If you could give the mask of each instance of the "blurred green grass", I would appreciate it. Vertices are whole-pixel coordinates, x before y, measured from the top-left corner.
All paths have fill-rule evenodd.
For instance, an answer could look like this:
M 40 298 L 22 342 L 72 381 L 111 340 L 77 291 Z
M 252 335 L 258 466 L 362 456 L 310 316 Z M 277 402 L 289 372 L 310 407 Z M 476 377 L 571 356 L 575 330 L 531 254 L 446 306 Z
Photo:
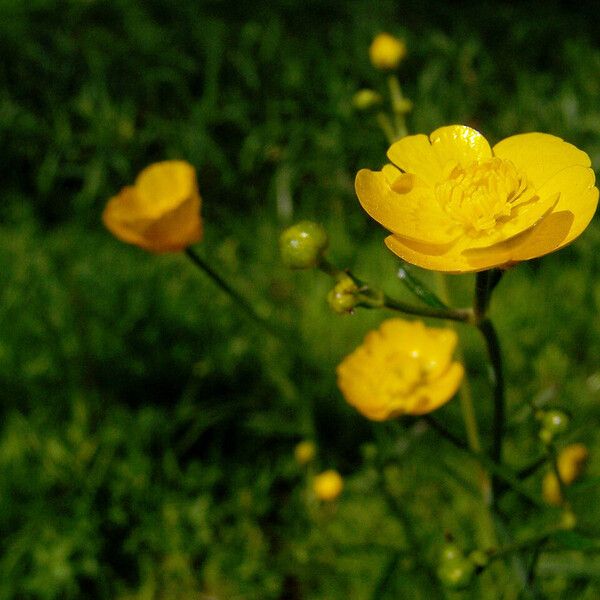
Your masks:
M 331 258 L 399 296 L 405 293 L 394 278 L 395 260 L 382 246 L 382 232 L 361 212 L 352 189 L 357 168 L 381 165 L 386 145 L 373 120 L 353 112 L 350 98 L 360 86 L 384 87 L 386 78 L 370 68 L 366 51 L 373 34 L 385 29 L 406 38 L 410 53 L 400 71 L 405 93 L 416 104 L 408 125 L 425 133 L 444 123 L 463 122 L 479 127 L 493 141 L 520 131 L 549 131 L 579 145 L 600 163 L 600 31 L 590 6 L 574 11 L 555 1 L 535 8 L 498 3 L 464 3 L 458 8 L 437 3 L 295 2 L 240 4 L 160 0 L 144 2 L 79 0 L 0 2 L 0 68 L 0 127 L 4 200 L 0 207 L 0 417 L 0 598 L 166 600 L 211 596 L 221 599 L 369 598 L 390 556 L 376 544 L 398 547 L 400 568 L 381 598 L 433 598 L 438 592 L 410 546 L 405 525 L 383 504 L 369 450 L 372 441 L 401 461 L 401 471 L 387 473 L 430 566 L 447 530 L 468 547 L 481 541 L 472 516 L 478 501 L 458 480 L 476 481 L 477 467 L 456 456 L 431 432 L 406 422 L 398 443 L 396 430 L 367 423 L 346 406 L 335 386 L 334 367 L 383 316 L 367 311 L 342 319 L 331 315 L 323 299 L 331 283 L 318 273 L 289 273 L 278 265 L 276 236 L 293 218 L 308 217 L 322 221 L 331 234 Z M 506 351 L 510 413 L 507 459 L 519 468 L 537 455 L 536 432 L 525 401 L 542 391 L 574 417 L 568 439 L 585 442 L 593 450 L 587 487 L 573 488 L 572 503 L 588 532 L 600 536 L 600 507 L 589 499 L 598 493 L 598 438 L 600 357 L 599 225 L 593 224 L 579 241 L 560 253 L 510 270 L 500 285 L 491 307 Z M 266 315 L 283 324 L 294 344 L 286 348 L 257 330 L 231 302 L 181 256 L 154 257 L 119 243 L 101 228 L 99 216 L 105 201 L 153 159 L 184 157 L 198 168 L 207 237 L 198 248 Z M 542 588 L 548 596 L 594 598 L 600 591 L 600 573 L 590 557 L 557 551 L 541 557 Z M 309 436 L 318 442 L 320 467 L 338 467 L 348 482 L 337 512 L 312 506 L 304 494 L 305 478 L 291 457 L 295 442 Z M 484 435 L 488 439 L 490 407 L 480 340 L 460 330 Z M 462 597 L 489 598 L 513 585 L 501 571 L 490 574 Z M 533 511 L 507 496 L 504 507 L 518 531 Z M 451 278 L 452 294 L 460 304 L 469 302 L 472 277 Z M 458 402 L 438 413 L 450 428 L 461 431 Z

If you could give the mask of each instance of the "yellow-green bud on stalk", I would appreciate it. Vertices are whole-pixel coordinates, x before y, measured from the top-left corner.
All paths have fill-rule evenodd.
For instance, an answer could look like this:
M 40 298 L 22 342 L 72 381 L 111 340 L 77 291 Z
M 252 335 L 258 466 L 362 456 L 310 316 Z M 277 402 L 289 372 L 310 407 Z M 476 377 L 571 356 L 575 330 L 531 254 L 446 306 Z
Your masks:
M 565 432 L 568 428 L 570 419 L 567 414 L 559 410 L 549 410 L 543 415 L 542 424 L 543 428 L 549 431 L 553 434 L 560 434 Z
M 449 589 L 456 590 L 464 589 L 470 584 L 475 568 L 474 563 L 463 557 L 459 557 L 442 562 L 437 572 L 439 578 L 442 584 Z
M 281 259 L 286 266 L 293 269 L 305 269 L 317 267 L 328 244 L 328 237 L 326 232 L 322 226 L 312 221 L 302 221 L 284 230 L 281 235 L 279 241 Z
M 442 547 L 439 558 L 440 562 L 445 562 L 454 560 L 458 558 L 464 558 L 464 554 L 461 548 L 455 543 L 449 542 Z
M 346 314 L 351 312 L 358 304 L 360 300 L 357 296 L 359 289 L 354 280 L 348 276 L 344 276 L 327 295 L 327 300 L 333 311 L 339 314 Z
M 382 98 L 380 94 L 373 90 L 369 89 L 362 89 L 357 92 L 353 95 L 352 103 L 355 109 L 360 110 L 368 110 L 382 103 Z

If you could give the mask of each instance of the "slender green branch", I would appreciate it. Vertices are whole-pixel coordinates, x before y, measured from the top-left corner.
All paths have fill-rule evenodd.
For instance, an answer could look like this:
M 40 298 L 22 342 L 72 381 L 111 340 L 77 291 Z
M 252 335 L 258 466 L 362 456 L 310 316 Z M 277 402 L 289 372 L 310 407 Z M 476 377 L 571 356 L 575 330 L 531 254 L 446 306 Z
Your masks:
M 486 345 L 492 369 L 493 397 L 493 422 L 491 455 L 492 459 L 495 463 L 500 464 L 502 460 L 502 447 L 505 430 L 505 396 L 504 385 L 503 364 L 499 341 L 496 331 L 492 323 L 489 319 L 485 319 L 477 324 L 477 326 L 483 335 Z M 494 502 L 497 502 L 498 483 L 497 478 L 492 478 L 492 490 Z
M 470 309 L 456 309 L 450 308 L 446 309 L 429 307 L 425 306 L 419 307 L 407 304 L 384 295 L 384 300 L 383 305 L 387 308 L 408 314 L 461 322 L 471 322 L 473 313 Z
M 508 468 L 496 463 L 483 452 L 475 452 L 469 449 L 465 442 L 445 427 L 430 415 L 426 415 L 421 417 L 437 432 L 445 439 L 480 463 L 485 468 L 493 474 L 497 479 L 505 482 L 510 489 L 536 506 L 547 508 L 543 501 L 534 494 L 529 491 L 519 480 L 517 476 Z
M 222 278 L 220 274 L 215 270 L 199 255 L 190 247 L 186 247 L 185 252 L 186 256 L 216 284 L 222 290 L 231 297 L 234 302 L 243 309 L 247 316 L 272 336 L 282 340 L 282 334 L 268 321 L 257 313 L 250 303 L 226 281 Z

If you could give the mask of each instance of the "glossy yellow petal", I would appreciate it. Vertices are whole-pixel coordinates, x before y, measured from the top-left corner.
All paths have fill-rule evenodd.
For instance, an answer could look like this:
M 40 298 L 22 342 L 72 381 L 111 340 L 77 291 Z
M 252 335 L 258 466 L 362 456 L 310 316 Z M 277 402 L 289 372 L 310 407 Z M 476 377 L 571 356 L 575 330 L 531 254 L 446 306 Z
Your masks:
M 488 159 L 492 157 L 492 150 L 486 138 L 479 132 L 469 127 L 461 125 L 452 125 L 439 128 L 430 135 L 432 149 L 442 167 L 447 163 L 452 162 L 464 168 L 474 162 L 480 162 Z
M 419 415 L 426 414 L 441 407 L 454 397 L 460 386 L 464 376 L 464 367 L 459 363 L 455 362 L 450 367 L 445 374 L 430 383 L 421 390 L 417 391 L 411 405 L 410 410 L 410 415 Z
M 119 239 L 155 253 L 179 251 L 201 239 L 202 235 L 202 222 L 200 218 L 201 199 L 197 187 L 195 172 L 192 166 L 182 161 L 167 161 L 151 165 L 142 171 L 136 180 L 135 185 L 126 187 L 116 196 L 110 199 L 103 212 L 102 218 L 107 228 Z
M 464 167 L 476 161 L 481 161 L 492 157 L 492 152 L 487 141 L 480 133 L 469 127 L 458 125 L 453 125 L 440 128 L 433 132 L 430 137 L 421 134 L 405 137 L 393 144 L 388 151 L 388 157 L 392 163 L 405 172 L 413 173 L 429 185 L 433 186 L 443 179 L 444 167 L 453 162 Z
M 512 161 L 518 168 L 525 172 L 529 181 L 538 189 L 552 177 L 564 169 L 573 166 L 589 167 L 591 163 L 587 154 L 558 137 L 543 133 L 528 133 L 512 136 L 503 140 L 494 146 L 493 151 L 495 156 Z
M 436 245 L 412 241 L 395 235 L 385 237 L 385 243 L 392 252 L 407 262 L 425 269 L 434 270 L 451 273 L 457 273 L 484 270 L 503 263 L 498 263 L 489 257 L 472 260 L 462 254 L 464 247 L 457 244 Z
M 113 197 L 108 201 L 102 214 L 102 220 L 107 229 L 116 237 L 122 241 L 131 244 L 140 245 L 144 242 L 143 237 L 138 229 L 129 225 L 132 219 L 131 214 L 138 214 L 138 209 L 139 201 L 134 189 L 131 185 L 122 189 L 119 194 Z
M 435 243 L 446 243 L 455 239 L 459 234 L 456 226 L 440 208 L 434 196 L 431 188 L 410 175 L 402 175 L 391 185 L 401 193 L 392 190 L 385 173 L 363 169 L 357 173 L 355 185 L 357 195 L 362 206 L 369 215 L 388 229 L 407 238 Z
M 561 247 L 571 242 L 585 230 L 595 213 L 598 203 L 598 190 L 595 186 L 595 176 L 592 169 L 580 166 L 575 166 L 563 170 L 546 182 L 539 190 L 540 194 L 559 194 L 559 198 L 553 212 L 569 211 L 573 213 L 574 219 L 568 234 L 558 247 Z
M 154 163 L 141 171 L 135 181 L 135 188 L 140 200 L 140 205 L 144 210 L 143 216 L 149 218 L 156 218 L 178 206 L 187 199 L 195 195 L 197 186 L 194 168 L 186 161 L 173 160 Z

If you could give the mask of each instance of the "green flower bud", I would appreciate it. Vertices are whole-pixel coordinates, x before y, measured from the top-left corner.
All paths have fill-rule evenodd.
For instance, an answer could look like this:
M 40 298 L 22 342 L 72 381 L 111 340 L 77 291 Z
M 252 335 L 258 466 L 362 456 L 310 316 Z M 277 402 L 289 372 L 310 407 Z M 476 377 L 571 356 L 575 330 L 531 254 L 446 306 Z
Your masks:
M 442 584 L 446 587 L 453 590 L 458 590 L 466 588 L 470 583 L 476 566 L 469 560 L 463 557 L 459 557 L 454 559 L 443 562 L 438 569 L 437 574 Z
M 570 419 L 564 412 L 557 410 L 549 410 L 544 415 L 542 422 L 542 427 L 554 434 L 560 434 L 565 432 L 568 428 Z
M 457 544 L 451 543 L 447 543 L 442 547 L 439 558 L 440 562 L 445 562 L 454 560 L 458 558 L 465 558 L 462 550 Z
M 355 109 L 360 110 L 368 110 L 372 108 L 377 105 L 381 104 L 382 100 L 381 95 L 375 91 L 370 89 L 361 89 L 353 95 L 352 103 Z
M 359 288 L 351 277 L 347 276 L 341 279 L 327 295 L 327 300 L 333 311 L 339 314 L 343 314 L 351 312 L 358 303 L 357 293 Z
M 324 252 L 328 245 L 328 237 L 326 232 L 322 226 L 312 221 L 301 221 L 282 232 L 279 241 L 281 259 L 286 266 L 293 269 L 307 269 L 317 266 Z

